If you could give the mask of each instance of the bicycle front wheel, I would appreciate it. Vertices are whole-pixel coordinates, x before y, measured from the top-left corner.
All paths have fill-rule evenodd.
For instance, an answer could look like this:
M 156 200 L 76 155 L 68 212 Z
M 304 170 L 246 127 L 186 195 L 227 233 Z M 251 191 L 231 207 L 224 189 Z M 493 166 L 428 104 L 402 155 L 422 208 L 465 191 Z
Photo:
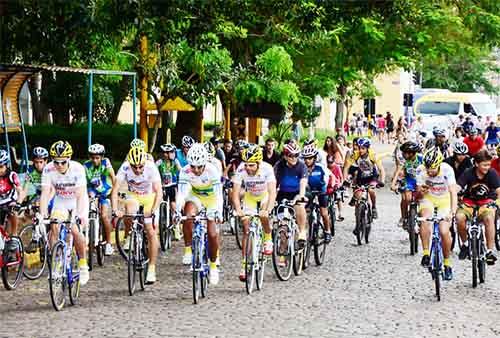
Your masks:
M 326 249 L 327 245 L 324 239 L 325 235 L 325 230 L 324 225 L 320 221 L 315 229 L 315 232 L 313 236 L 314 240 L 313 242 L 314 244 L 314 253 L 315 263 L 319 266 L 323 264 L 325 259 L 326 253 Z
M 167 203 L 161 203 L 159 213 L 159 226 L 160 246 L 162 251 L 165 253 L 168 247 L 167 239 L 168 233 L 167 214 L 167 210 L 169 207 Z
M 87 260 L 89 271 L 92 271 L 93 267 L 93 253 L 95 249 L 95 219 L 89 219 L 89 225 L 87 230 L 88 236 L 87 235 L 88 241 Z
M 23 273 L 26 278 L 30 280 L 35 280 L 41 277 L 47 264 L 47 252 L 45 239 L 40 235 L 35 234 L 36 229 L 35 225 L 31 224 L 24 227 L 20 233 L 20 237 L 23 244 L 24 251 L 24 266 Z
M 498 214 L 498 210 L 497 213 L 495 220 L 495 244 L 497 251 L 500 251 L 500 217 Z
M 96 249 L 96 254 L 97 262 L 99 266 L 103 266 L 104 265 L 105 257 L 105 252 L 106 240 L 105 233 L 104 224 L 100 224 L 98 220 L 97 224 L 99 228 L 97 245 L 95 251 Z
M 127 268 L 128 266 L 128 287 L 129 295 L 131 296 L 134 294 L 136 285 L 136 267 L 137 261 L 136 263 L 137 252 L 136 254 L 137 246 L 137 235 L 134 230 L 130 235 L 130 248 L 128 251 Z
M 76 253 L 74 247 L 71 256 L 71 273 L 68 279 L 68 285 L 69 297 L 71 305 L 75 305 L 77 303 L 80 293 L 80 270 L 78 262 L 78 257 Z
M 21 278 L 23 274 L 24 258 L 24 252 L 22 243 L 19 237 L 13 235 L 6 244 L 10 242 L 11 247 L 15 246 L 15 250 L 8 252 L 4 250 L 3 255 L 3 266 L 1 270 L 2 279 L 4 286 L 7 290 L 13 290 L 20 284 Z
M 366 220 L 366 215 L 367 211 L 366 209 L 366 205 L 362 203 L 361 203 L 356 206 L 355 210 L 355 214 L 356 224 L 355 233 L 358 245 L 362 245 L 362 238 L 363 240 L 366 224 L 365 225 Z
M 123 218 L 121 218 L 117 220 L 115 230 L 115 243 L 118 250 L 123 259 L 127 261 L 129 256 L 128 254 L 129 248 L 131 244 L 130 238 L 131 234 L 127 230 Z
M 267 257 L 264 253 L 262 245 L 260 245 L 260 249 L 258 253 L 258 269 L 256 269 L 256 286 L 259 291 L 263 288 L 264 279 L 265 267 L 267 259 Z
M 65 253 L 65 248 L 63 242 L 58 242 L 53 246 L 49 267 L 49 287 L 50 295 L 53 306 L 55 310 L 59 311 L 63 309 L 66 300 L 65 295 L 67 284 L 65 266 L 66 262 Z
M 416 223 L 417 211 L 415 208 L 411 207 L 409 211 L 408 217 L 408 221 L 407 230 L 409 235 L 410 249 L 410 255 L 416 255 L 414 254 L 418 252 L 418 235 L 415 230 L 416 226 Z
M 296 276 L 301 275 L 303 270 L 304 256 L 307 249 L 310 244 L 306 240 L 306 244 L 305 242 L 306 247 L 299 249 L 297 249 L 297 243 L 294 243 L 293 268 L 293 271 Z M 292 236 L 292 242 L 296 236 Z
M 255 234 L 252 230 L 248 235 L 246 246 L 245 261 L 245 282 L 247 294 L 251 294 L 253 290 L 254 285 L 256 276 L 255 271 L 254 251 L 257 243 L 256 242 Z
M 292 253 L 293 247 L 290 246 L 288 226 L 284 225 L 280 225 L 274 232 L 273 243 L 273 252 L 272 257 L 274 270 L 279 280 L 286 281 L 290 278 L 292 273 L 293 257 Z
M 193 257 L 192 268 L 192 282 L 193 298 L 194 304 L 198 304 L 200 296 L 201 290 L 202 276 L 200 270 L 202 267 L 202 263 L 200 259 L 200 247 L 199 238 L 193 238 L 192 245 L 192 253 Z
M 239 217 L 231 216 L 234 217 L 235 231 L 235 235 L 237 244 L 239 249 L 242 249 L 243 228 L 243 225 L 240 218 Z
M 440 292 L 441 278 L 441 263 L 439 260 L 439 253 L 435 251 L 433 260 L 434 260 L 432 268 L 432 273 L 435 285 L 435 292 L 437 300 L 440 301 L 441 296 Z
M 472 284 L 473 288 L 477 287 L 478 281 L 478 263 L 479 257 L 478 246 L 478 242 L 477 237 L 476 239 L 475 236 L 471 239 L 471 253 L 472 273 Z

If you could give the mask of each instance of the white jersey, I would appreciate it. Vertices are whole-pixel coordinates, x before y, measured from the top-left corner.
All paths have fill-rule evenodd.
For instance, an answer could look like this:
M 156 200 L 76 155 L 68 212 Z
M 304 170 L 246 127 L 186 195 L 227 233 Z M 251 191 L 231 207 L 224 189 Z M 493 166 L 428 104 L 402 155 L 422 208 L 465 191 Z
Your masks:
M 223 170 L 221 161 L 217 159 L 214 157 L 212 157 L 210 161 L 209 159 L 209 163 L 213 164 L 216 168 L 218 171 L 219 176 L 222 176 L 223 174 Z
M 143 171 L 140 175 L 136 175 L 133 170 L 129 162 L 125 161 L 120 168 L 116 176 L 118 181 L 125 182 L 128 186 L 128 191 L 135 193 L 139 195 L 145 195 L 150 194 L 154 192 L 153 187 L 153 183 L 161 183 L 161 178 L 158 170 L 154 162 L 148 160 L 145 163 Z
M 424 185 L 428 187 L 428 194 L 434 197 L 441 198 L 445 198 L 449 196 L 450 187 L 455 185 L 456 181 L 453 169 L 451 166 L 446 163 L 442 163 L 439 172 L 437 176 L 433 177 L 429 176 L 426 171 L 425 167 L 421 164 L 417 169 L 417 185 L 422 186 Z
M 48 163 L 44 168 L 42 175 L 41 186 L 52 186 L 55 190 L 55 197 L 70 200 L 76 198 L 76 191 L 82 187 L 86 187 L 87 183 L 85 169 L 80 163 L 70 160 L 68 166 L 68 170 L 62 175 L 56 168 L 53 162 Z
M 268 188 L 268 183 L 275 183 L 276 181 L 273 168 L 269 163 L 262 161 L 259 166 L 259 168 L 255 175 L 249 175 L 245 169 L 244 162 L 241 163 L 238 167 L 235 174 L 232 179 L 233 183 L 240 185 L 244 183 L 245 191 L 255 196 L 259 196 L 266 192 Z
M 190 164 L 183 167 L 179 175 L 179 188 L 181 191 L 181 186 L 186 186 L 191 189 L 191 192 L 197 195 L 202 196 L 212 196 L 216 195 L 216 187 L 221 185 L 221 176 L 218 169 L 211 163 L 207 163 L 204 170 L 200 176 L 195 175 L 192 170 Z

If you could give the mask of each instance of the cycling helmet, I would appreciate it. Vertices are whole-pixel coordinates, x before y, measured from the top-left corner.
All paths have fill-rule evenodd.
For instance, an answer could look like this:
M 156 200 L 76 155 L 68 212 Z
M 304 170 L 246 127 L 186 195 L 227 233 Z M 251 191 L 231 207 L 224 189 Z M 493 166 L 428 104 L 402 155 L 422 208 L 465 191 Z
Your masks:
M 428 150 L 425 153 L 423 158 L 423 162 L 426 168 L 431 169 L 437 169 L 443 161 L 444 159 L 442 154 L 438 147 L 433 147 Z
M 197 143 L 196 143 L 192 145 L 187 154 L 187 161 L 190 165 L 197 166 L 203 166 L 207 163 L 209 155 L 203 144 Z
M 242 159 L 244 162 L 251 163 L 258 163 L 262 161 L 263 159 L 263 155 L 262 148 L 258 145 L 254 144 L 250 144 L 248 147 L 243 150 L 242 155 Z
M 400 148 L 401 152 L 406 153 L 416 153 L 421 151 L 421 149 L 420 144 L 417 143 L 412 141 L 408 141 L 404 143 L 400 146 Z
M 453 153 L 457 155 L 464 155 L 468 154 L 469 150 L 467 145 L 465 143 L 461 142 L 457 142 L 453 144 Z
M 315 139 L 309 139 L 308 141 L 307 139 L 304 143 L 304 147 L 311 145 L 317 146 L 316 145 L 317 143 Z
M 47 150 L 45 148 L 41 147 L 35 147 L 33 150 L 33 158 L 39 158 L 44 159 L 48 158 L 49 154 Z
M 9 157 L 10 159 L 9 153 L 5 150 L 1 149 L 3 150 L 0 150 L 0 165 L 7 165 L 9 162 Z
M 306 146 L 305 145 L 302 151 L 302 154 L 303 158 L 308 158 L 315 157 L 318 153 L 318 151 L 314 145 L 315 144 L 310 144 Z
M 442 136 L 446 136 L 446 130 L 442 128 L 436 127 L 435 126 L 433 130 L 433 134 L 435 137 Z
M 88 149 L 88 153 L 92 155 L 104 155 L 105 153 L 105 148 L 103 145 L 99 144 L 92 144 L 94 145 L 90 145 Z
M 241 150 L 249 146 L 249 143 L 245 140 L 244 140 L 241 139 L 236 141 L 236 147 L 240 150 Z
M 127 157 L 127 161 L 133 166 L 142 165 L 146 162 L 146 154 L 145 150 L 139 147 L 132 147 L 129 152 Z
M 63 141 L 61 140 L 56 142 L 52 145 L 50 149 L 50 153 L 51 157 L 55 158 L 62 157 L 71 157 L 73 153 L 72 147 L 67 141 Z
M 190 148 L 195 144 L 195 140 L 190 136 L 186 135 L 182 137 L 181 143 L 183 147 Z
M 367 138 L 362 138 L 358 139 L 357 143 L 359 147 L 368 148 L 371 146 L 371 141 Z
M 286 144 L 283 151 L 286 156 L 293 155 L 297 155 L 300 153 L 300 149 L 298 145 L 295 143 L 293 142 Z
M 141 139 L 136 138 L 131 141 L 130 146 L 132 148 L 140 148 L 144 150 L 146 149 L 146 145 L 144 141 Z
M 211 142 L 208 141 L 203 144 L 206 150 L 210 156 L 214 156 L 216 152 L 215 147 Z
M 164 144 L 160 146 L 161 151 L 164 152 L 175 152 L 176 150 L 176 149 L 175 145 L 171 144 Z
M 478 131 L 477 128 L 472 127 L 469 131 L 469 135 L 478 135 Z

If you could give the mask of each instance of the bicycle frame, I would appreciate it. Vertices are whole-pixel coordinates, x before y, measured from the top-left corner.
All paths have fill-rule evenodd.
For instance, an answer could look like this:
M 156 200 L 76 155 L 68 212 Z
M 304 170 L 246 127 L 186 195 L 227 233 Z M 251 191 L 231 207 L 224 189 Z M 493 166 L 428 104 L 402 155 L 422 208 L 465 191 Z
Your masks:
M 64 249 L 63 266 L 63 276 L 59 276 L 66 280 L 69 284 L 73 284 L 79 277 L 79 273 L 74 274 L 71 265 L 71 257 L 73 246 L 73 237 L 71 233 L 72 222 L 71 221 L 71 212 L 70 215 L 69 220 L 61 222 L 54 220 L 50 220 L 48 224 L 59 224 L 59 231 L 58 242 L 62 243 Z
M 17 240 L 15 241 L 19 240 L 15 238 L 11 238 L 4 228 L 4 227 L 0 226 L 0 268 L 5 267 L 7 267 L 20 264 L 21 260 L 21 257 L 18 252 L 16 255 L 16 261 L 8 263 L 4 263 L 4 256 L 3 252 L 5 248 L 5 245 L 8 241 L 13 240 Z
M 439 224 L 442 220 L 434 219 L 433 225 L 433 229 L 431 243 L 430 258 L 431 264 L 429 268 L 430 272 L 435 271 L 441 274 L 443 267 L 443 262 L 444 260 L 442 248 L 442 242 L 440 233 Z M 435 256 L 438 255 L 438 266 L 435 266 L 436 262 L 435 261 Z
M 201 263 L 200 266 L 195 266 L 196 261 L 196 257 L 193 256 L 192 262 L 192 266 L 194 271 L 202 272 L 203 277 L 208 276 L 209 271 L 209 267 L 207 263 L 204 263 L 203 256 L 205 250 L 207 258 L 209 257 L 209 251 L 207 231 L 207 226 L 206 221 L 208 220 L 204 214 L 204 210 L 201 217 L 200 215 L 194 217 L 193 232 L 193 236 L 192 245 L 199 245 L 198 251 L 195 251 L 199 254 L 198 261 Z
M 480 260 L 485 259 L 486 251 L 484 233 L 485 235 L 485 231 L 483 222 L 478 222 L 478 217 L 479 207 L 473 207 L 473 212 L 471 220 L 468 225 L 467 230 L 468 228 L 468 235 L 469 241 L 477 239 L 479 243 L 478 252 L 479 253 L 478 258 Z M 472 255 L 472 245 L 469 245 L 469 254 Z

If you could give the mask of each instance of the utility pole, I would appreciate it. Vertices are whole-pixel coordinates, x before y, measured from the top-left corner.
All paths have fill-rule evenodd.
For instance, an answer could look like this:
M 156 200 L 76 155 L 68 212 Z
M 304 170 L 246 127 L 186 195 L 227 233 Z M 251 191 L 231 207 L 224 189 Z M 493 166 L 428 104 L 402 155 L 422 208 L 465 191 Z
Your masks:
M 149 144 L 148 141 L 148 135 L 147 116 L 148 94 L 148 79 L 146 74 L 143 71 L 140 76 L 140 85 L 141 89 L 140 98 L 140 119 L 139 123 L 140 125 L 140 129 L 139 134 L 141 139 L 145 142 L 147 152 Z M 140 53 L 142 61 L 146 61 L 148 56 L 148 41 L 146 35 L 142 34 L 140 38 Z

